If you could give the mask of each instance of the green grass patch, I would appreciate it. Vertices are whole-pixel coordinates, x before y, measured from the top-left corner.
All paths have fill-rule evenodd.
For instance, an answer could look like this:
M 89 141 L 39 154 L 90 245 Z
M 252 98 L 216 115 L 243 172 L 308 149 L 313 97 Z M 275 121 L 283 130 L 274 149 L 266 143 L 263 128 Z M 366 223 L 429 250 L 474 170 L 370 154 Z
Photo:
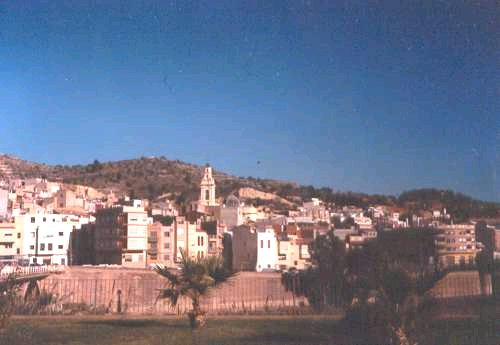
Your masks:
M 0 335 L 0 344 L 11 345 L 123 345 L 234 345 L 263 345 L 267 344 L 272 345 L 369 344 L 369 338 L 361 329 L 349 329 L 343 322 L 323 317 L 228 317 L 210 318 L 205 328 L 193 332 L 189 327 L 187 319 L 160 318 L 124 319 L 106 317 L 82 318 L 44 318 L 30 317 L 14 319 L 6 333 Z M 428 331 L 429 335 L 425 344 L 500 344 L 500 324 L 495 324 L 495 319 L 485 323 L 478 320 L 457 320 L 455 321 L 436 321 Z

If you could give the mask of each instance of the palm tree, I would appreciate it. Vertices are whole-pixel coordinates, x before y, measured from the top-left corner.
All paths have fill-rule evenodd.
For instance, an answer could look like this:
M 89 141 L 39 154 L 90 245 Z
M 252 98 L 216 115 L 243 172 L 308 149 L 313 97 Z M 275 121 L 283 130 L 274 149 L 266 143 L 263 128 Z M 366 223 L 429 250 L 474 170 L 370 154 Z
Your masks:
M 232 278 L 235 274 L 235 272 L 227 270 L 224 265 L 224 261 L 221 256 L 217 256 L 194 259 L 189 258 L 182 250 L 181 252 L 180 273 L 174 273 L 166 267 L 162 265 L 157 265 L 153 268 L 157 273 L 168 280 L 168 286 L 160 291 L 159 298 L 167 298 L 172 306 L 176 306 L 180 297 L 184 296 L 190 299 L 192 303 L 192 309 L 188 314 L 191 327 L 194 328 L 202 327 L 205 323 L 205 313 L 201 308 L 200 301 L 202 296 L 206 295 L 209 289 L 216 287 Z

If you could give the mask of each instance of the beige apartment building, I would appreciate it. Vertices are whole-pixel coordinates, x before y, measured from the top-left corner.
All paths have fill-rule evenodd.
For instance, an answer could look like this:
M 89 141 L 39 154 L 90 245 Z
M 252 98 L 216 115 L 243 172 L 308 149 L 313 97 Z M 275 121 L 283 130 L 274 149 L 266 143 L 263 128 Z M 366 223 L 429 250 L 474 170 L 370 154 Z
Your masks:
M 16 227 L 15 223 L 0 223 L 0 263 L 15 262 L 22 252 L 22 232 L 18 231 Z
M 168 266 L 173 266 L 174 264 L 175 233 L 174 226 L 166 226 L 158 222 L 148 225 L 148 240 L 147 263 L 148 265 L 161 264 Z
M 446 266 L 473 264 L 475 261 L 478 250 L 476 243 L 475 232 L 475 226 L 467 224 L 459 224 L 455 225 L 442 225 L 438 227 L 435 237 L 436 248 L 438 257 L 438 261 L 441 265 Z

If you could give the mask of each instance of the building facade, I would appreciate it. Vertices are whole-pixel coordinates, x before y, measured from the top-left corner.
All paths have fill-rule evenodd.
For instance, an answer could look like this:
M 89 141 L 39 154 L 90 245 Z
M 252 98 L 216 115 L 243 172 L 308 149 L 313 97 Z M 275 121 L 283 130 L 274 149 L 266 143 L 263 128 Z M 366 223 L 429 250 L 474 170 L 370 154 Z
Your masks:
M 166 226 L 156 221 L 155 223 L 148 225 L 148 246 L 147 261 L 148 265 L 155 264 L 162 264 L 166 266 L 174 266 L 175 230 L 174 226 Z
M 438 262 L 443 266 L 447 267 L 457 265 L 474 264 L 478 250 L 476 243 L 475 229 L 475 225 L 463 224 L 459 224 L 455 225 L 442 225 L 438 227 L 435 237 L 436 249 L 438 257 Z
M 16 262 L 19 257 L 20 257 L 22 244 L 22 233 L 17 230 L 15 223 L 0 223 L 0 263 Z
M 24 214 L 16 217 L 16 227 L 21 234 L 22 245 L 20 254 L 32 264 L 63 265 L 68 265 L 70 254 L 69 255 L 71 233 L 90 221 L 89 217 L 80 217 L 72 215 L 56 214 Z
M 2 189 L 0 187 L 0 219 L 4 219 L 8 217 L 8 208 L 9 194 L 8 190 Z
M 279 270 L 278 253 L 278 243 L 274 227 L 266 227 L 257 229 L 257 258 L 256 271 L 258 272 L 275 270 Z
M 245 271 L 255 271 L 257 264 L 257 233 L 255 229 L 246 225 L 242 225 L 232 229 L 233 268 L 236 270 Z

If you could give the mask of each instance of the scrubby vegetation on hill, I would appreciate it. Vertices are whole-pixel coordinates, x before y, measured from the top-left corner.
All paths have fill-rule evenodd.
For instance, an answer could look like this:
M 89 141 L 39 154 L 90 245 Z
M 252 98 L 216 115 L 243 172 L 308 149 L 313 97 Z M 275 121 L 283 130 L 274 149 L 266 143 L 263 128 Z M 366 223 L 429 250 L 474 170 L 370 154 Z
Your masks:
M 100 162 L 96 160 L 89 165 L 57 165 L 53 166 L 25 161 L 15 157 L 4 155 L 0 157 L 0 162 L 9 166 L 17 177 L 44 177 L 51 180 L 74 184 L 86 185 L 103 190 L 113 190 L 116 194 L 142 198 L 154 199 L 167 193 L 179 204 L 185 204 L 198 198 L 199 184 L 205 167 L 163 157 L 152 157 L 109 162 Z M 350 192 L 339 192 L 327 187 L 319 188 L 283 181 L 248 177 L 238 177 L 215 171 L 215 176 L 217 183 L 217 194 L 224 198 L 232 193 L 237 194 L 240 188 L 249 187 L 267 193 L 272 193 L 279 197 L 274 200 L 251 199 L 247 200 L 257 205 L 273 206 L 282 211 L 293 208 L 312 198 L 318 198 L 328 203 L 333 203 L 338 206 L 352 205 L 360 207 L 367 207 L 371 205 L 382 205 L 402 207 L 410 211 L 417 210 L 445 209 L 459 219 L 500 217 L 500 204 L 476 200 L 460 193 L 450 191 L 433 189 L 421 189 L 404 192 L 399 197 L 383 195 L 372 195 Z M 279 202 L 280 198 L 287 200 L 291 203 Z
M 403 192 L 398 199 L 399 203 L 408 209 L 422 210 L 441 209 L 446 208 L 447 212 L 453 215 L 456 220 L 465 220 L 471 218 L 490 218 L 499 217 L 500 205 L 497 203 L 480 201 L 472 198 L 461 193 L 454 192 L 450 190 L 426 189 L 418 189 L 409 191 Z

